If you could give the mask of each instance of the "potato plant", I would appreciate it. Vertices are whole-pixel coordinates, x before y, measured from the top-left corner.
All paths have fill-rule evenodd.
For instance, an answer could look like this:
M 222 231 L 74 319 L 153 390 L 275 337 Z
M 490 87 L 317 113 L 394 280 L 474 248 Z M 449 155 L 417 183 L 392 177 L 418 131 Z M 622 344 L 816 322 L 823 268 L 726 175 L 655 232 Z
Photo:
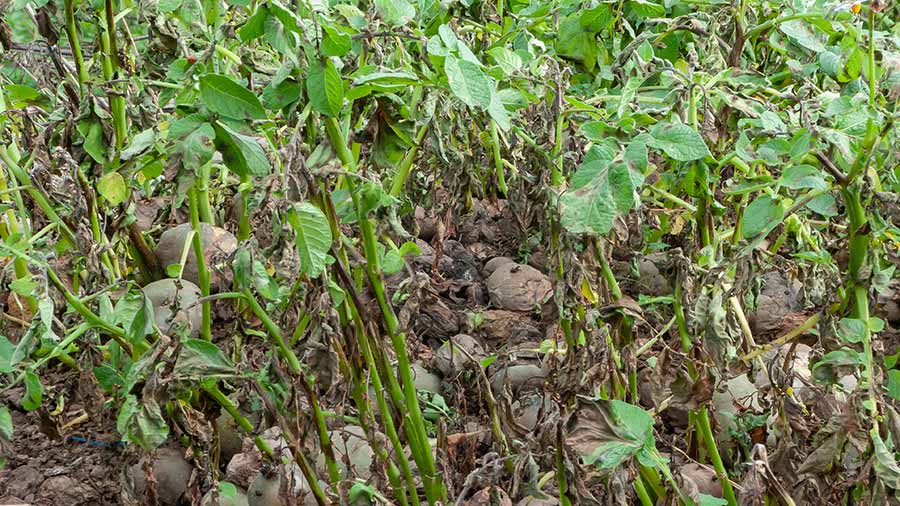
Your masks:
M 882 1 L 671 0 L 372 0 L 13 0 L 1 7 L 0 128 L 0 250 L 4 302 L 0 338 L 0 450 L 17 447 L 18 421 L 54 420 L 67 443 L 84 439 L 63 417 L 72 386 L 86 385 L 113 422 L 106 428 L 133 462 L 122 475 L 122 503 L 202 504 L 604 504 L 893 504 L 900 500 L 900 348 L 900 164 L 896 120 L 900 83 L 900 36 L 895 5 Z

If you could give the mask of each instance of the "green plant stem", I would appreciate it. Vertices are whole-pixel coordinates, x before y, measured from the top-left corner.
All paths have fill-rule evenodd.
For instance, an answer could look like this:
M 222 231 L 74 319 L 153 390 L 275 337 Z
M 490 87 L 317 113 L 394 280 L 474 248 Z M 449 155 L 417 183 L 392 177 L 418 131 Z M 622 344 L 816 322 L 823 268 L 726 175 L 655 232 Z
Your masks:
M 606 255 L 605 249 L 600 239 L 595 239 L 594 244 L 596 255 L 601 267 L 601 273 L 609 291 L 613 301 L 617 301 L 621 299 L 623 294 L 612 270 Z
M 763 32 L 783 23 L 796 20 L 818 20 L 822 19 L 822 15 L 818 13 L 801 13 L 771 19 L 756 26 L 745 34 L 745 39 L 749 40 Z
M 420 502 L 414 477 L 402 443 L 400 439 L 384 393 L 384 389 L 371 347 L 368 335 L 357 307 L 353 301 L 347 300 L 346 305 L 353 320 L 361 353 L 365 362 L 375 395 L 376 402 L 385 432 L 393 447 L 402 473 L 405 480 L 414 506 L 418 506 Z
M 77 176 L 84 192 L 87 205 L 92 237 L 94 242 L 105 246 L 109 246 L 109 241 L 105 234 L 101 231 L 99 218 L 98 214 L 96 193 L 82 170 L 77 170 Z M 110 283 L 114 283 L 121 278 L 121 271 L 117 259 L 111 255 L 108 249 L 101 253 L 101 261 L 109 272 L 109 279 Z
M 12 209 L 8 209 L 5 213 L 6 222 L 0 225 L 0 237 L 5 240 L 12 236 L 22 232 L 18 219 L 15 213 Z M 26 260 L 20 257 L 15 257 L 13 263 L 16 279 L 22 279 L 30 276 L 30 272 Z M 21 296 L 26 303 L 33 314 L 37 309 L 37 301 L 32 295 Z M 6 191 L 7 187 L 7 179 L 4 173 L 0 172 L 0 191 Z M 9 196 L 4 196 L 3 202 L 10 202 Z
M 555 187 L 561 186 L 563 182 L 562 161 L 563 133 L 565 122 L 565 116 L 561 113 L 555 122 L 554 137 L 554 145 L 550 157 L 552 161 L 551 166 L 551 185 Z
M 507 195 L 508 191 L 503 164 L 503 162 L 500 151 L 500 142 L 497 121 L 490 120 L 491 145 L 495 168 L 495 173 L 497 180 L 498 189 L 503 196 Z
M 280 356 L 288 363 L 291 373 L 298 376 L 302 374 L 302 368 L 299 361 L 293 351 L 286 344 L 284 340 L 280 329 L 269 316 L 265 310 L 251 293 L 249 288 L 244 288 L 243 297 L 248 304 L 251 310 L 260 320 L 273 341 Z
M 243 431 L 248 435 L 252 435 L 253 431 L 253 427 L 249 420 L 240 413 L 236 405 L 223 393 L 214 380 L 201 381 L 201 388 L 211 396 L 232 418 Z M 269 444 L 260 436 L 254 436 L 254 443 L 259 450 L 271 460 L 276 460 L 277 458 L 275 453 Z
M 572 506 L 572 502 L 568 495 L 568 485 L 566 475 L 565 457 L 563 452 L 565 451 L 562 424 L 557 425 L 556 436 L 556 473 L 557 489 L 559 498 L 560 506 Z
M 318 399 L 314 389 L 315 385 L 313 377 L 310 374 L 305 379 L 301 379 L 302 385 L 304 386 L 316 424 L 317 429 L 323 455 L 325 458 L 329 479 L 335 494 L 339 495 L 338 487 L 341 480 L 341 474 L 338 468 L 335 460 L 333 447 L 324 416 L 320 407 Z
M 75 64 L 77 79 L 78 79 L 80 92 L 84 94 L 84 85 L 88 78 L 87 70 L 85 66 L 74 14 L 74 6 L 75 0 L 64 0 L 65 20 L 67 39 L 72 52 L 72 56 Z
M 211 209 L 209 192 L 211 168 L 211 164 L 206 164 L 199 168 L 197 181 L 195 183 L 197 191 L 199 210 L 199 220 L 210 225 L 215 225 L 213 214 Z
M 301 365 L 295 354 L 286 344 L 280 329 L 268 315 L 252 294 L 249 288 L 244 288 L 244 297 L 253 313 L 260 319 L 274 343 L 279 354 L 288 364 L 291 372 L 296 377 L 300 377 L 302 382 L 310 379 L 303 379 L 304 373 Z M 334 461 L 331 440 L 324 422 L 324 418 L 314 395 L 308 395 L 316 418 L 320 441 L 329 471 L 329 476 L 333 485 L 340 481 L 340 474 Z M 308 390 L 307 394 L 312 394 L 312 390 Z
M 53 270 L 48 266 L 46 270 L 48 277 L 57 289 L 61 291 L 69 305 L 89 323 L 93 326 L 106 332 L 118 343 L 121 348 L 135 359 L 134 351 L 141 352 L 145 350 L 141 349 L 133 351 L 131 346 L 124 339 L 125 335 L 125 331 L 121 328 L 107 322 L 92 312 L 84 303 L 68 290 Z
M 673 298 L 673 307 L 675 315 L 677 327 L 680 339 L 682 352 L 689 353 L 692 347 L 692 342 L 690 334 L 688 331 L 683 307 L 683 303 L 681 298 L 682 294 L 682 288 L 679 282 L 676 286 Z
M 728 475 L 717 448 L 714 436 L 711 429 L 708 410 L 706 407 L 702 407 L 696 414 L 694 419 L 697 423 L 698 429 L 703 439 L 723 491 L 723 497 L 728 502 L 728 506 L 737 506 L 738 504 Z
M 115 10 L 113 0 L 105 0 L 104 8 L 102 14 L 105 20 L 105 28 L 100 30 L 101 48 L 103 52 L 103 78 L 109 82 L 115 80 L 119 69 L 118 48 L 115 25 Z M 110 109 L 113 119 L 116 153 L 121 151 L 126 144 L 127 129 L 125 103 L 124 96 L 117 90 L 109 95 Z
M 428 131 L 430 124 L 425 122 L 418 130 L 415 137 L 415 143 L 409 150 L 399 164 L 391 185 L 390 196 L 398 197 L 402 194 L 406 181 L 409 175 L 417 154 Z
M 334 348 L 339 360 L 338 361 L 341 371 L 345 378 L 349 378 L 351 387 L 350 394 L 360 413 L 358 419 L 354 423 L 360 426 L 364 431 L 376 456 L 386 467 L 387 476 L 394 495 L 401 506 L 408 506 L 409 500 L 400 472 L 388 453 L 385 447 L 372 431 L 371 425 L 374 420 L 373 408 L 366 396 L 367 390 L 367 384 L 364 379 L 365 373 L 359 368 L 351 365 L 340 339 L 333 339 Z M 347 305 L 341 305 L 341 325 L 346 325 L 349 319 Z M 345 335 L 350 335 L 350 330 L 345 327 Z M 416 496 L 416 502 L 414 506 L 418 506 L 418 496 Z
M 874 111 L 876 99 L 877 83 L 877 69 L 875 63 L 875 47 L 874 30 L 876 14 L 875 9 L 869 8 L 868 50 L 867 55 L 868 60 L 869 82 L 869 107 Z
M 817 325 L 821 317 L 821 313 L 816 313 L 806 320 L 803 324 L 784 335 L 744 355 L 742 359 L 746 364 L 766 353 L 777 346 L 783 345 L 787 343 L 811 329 Z
M 210 296 L 210 276 L 204 255 L 202 240 L 202 226 L 200 221 L 199 212 L 198 192 L 195 186 L 188 190 L 189 209 L 191 226 L 194 232 L 192 239 L 192 245 L 197 263 L 199 287 L 203 298 Z M 202 317 L 201 336 L 208 341 L 212 341 L 211 326 L 211 305 L 209 301 L 205 301 L 201 306 L 202 312 Z
M 249 207 L 249 200 L 252 190 L 252 183 L 249 176 L 242 177 L 240 194 L 241 196 L 241 212 L 239 220 L 237 238 L 239 242 L 246 241 L 250 236 Z
M 56 212 L 45 195 L 37 188 L 31 185 L 31 177 L 20 167 L 11 154 L 8 147 L 0 147 L 0 157 L 19 184 L 24 187 L 28 187 L 27 191 L 29 195 L 49 220 L 57 225 L 60 231 L 73 246 L 77 246 L 74 233 Z
M 862 202 L 862 183 L 858 181 L 852 183 L 842 190 L 849 220 L 849 240 L 848 285 L 847 294 L 852 305 L 853 316 L 863 322 L 864 332 L 862 338 L 863 351 L 864 355 L 863 376 L 869 396 L 869 401 L 868 409 L 872 415 L 873 423 L 877 415 L 877 399 L 874 388 L 873 378 L 874 358 L 871 340 L 871 334 L 868 323 L 870 316 L 868 297 L 868 287 L 864 277 L 870 246 L 870 235 L 868 231 L 868 220 L 865 208 Z
M 633 485 L 635 492 L 642 506 L 653 506 L 653 503 L 646 489 L 640 476 L 636 476 L 634 480 Z
M 391 339 L 393 348 L 396 355 L 406 406 L 411 423 L 407 430 L 415 459 L 421 473 L 429 504 L 433 505 L 440 501 L 446 501 L 446 491 L 443 482 L 437 474 L 433 455 L 428 441 L 423 419 L 417 396 L 408 355 L 405 336 L 399 329 L 399 322 L 386 296 L 377 249 L 377 241 L 372 224 L 366 215 L 353 179 L 346 178 L 346 184 L 353 200 L 363 241 L 366 263 L 366 272 L 382 313 L 386 329 Z M 335 118 L 325 118 L 326 130 L 330 141 L 345 169 L 353 173 L 357 172 L 356 161 Z

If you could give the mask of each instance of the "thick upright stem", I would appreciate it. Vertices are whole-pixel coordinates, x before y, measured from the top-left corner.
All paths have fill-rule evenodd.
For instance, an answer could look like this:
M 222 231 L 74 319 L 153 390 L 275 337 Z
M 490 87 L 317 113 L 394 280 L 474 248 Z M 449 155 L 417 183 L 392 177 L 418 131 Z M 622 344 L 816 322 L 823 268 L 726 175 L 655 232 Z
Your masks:
M 399 330 L 399 322 L 386 296 L 377 248 L 377 240 L 372 223 L 366 214 L 352 178 L 347 178 L 346 183 L 356 208 L 365 253 L 367 274 L 383 316 L 386 329 L 391 339 L 396 358 L 410 424 L 408 430 L 417 464 L 422 475 L 429 504 L 434 504 L 447 498 L 443 482 L 437 475 L 435 465 L 417 396 L 408 355 L 405 335 Z M 325 118 L 326 130 L 331 143 L 344 167 L 351 172 L 357 172 L 356 162 L 341 131 L 340 126 L 335 118 Z
M 190 220 L 193 231 L 192 245 L 196 259 L 198 274 L 198 279 L 202 297 L 208 297 L 210 294 L 210 276 L 206 262 L 202 241 L 202 227 L 199 216 L 199 207 L 197 191 L 194 186 L 188 192 Z M 202 303 L 202 319 L 201 334 L 204 339 L 211 340 L 211 303 L 207 300 Z
M 105 21 L 105 26 L 100 35 L 103 54 L 103 73 L 105 81 L 112 81 L 116 79 L 120 66 L 115 25 L 115 11 L 114 0 L 105 0 L 105 6 L 103 14 Z M 126 144 L 127 130 L 125 100 L 120 91 L 117 89 L 109 92 L 109 102 L 113 120 L 116 151 L 121 151 Z
M 409 150 L 399 164 L 391 186 L 390 195 L 396 197 L 400 196 L 407 180 L 419 149 L 429 128 L 429 124 L 427 123 L 420 127 L 416 134 L 415 143 Z
M 694 418 L 697 423 L 700 434 L 703 439 L 723 491 L 723 495 L 729 506 L 737 506 L 737 501 L 726 470 L 719 453 L 710 425 L 708 410 L 706 407 L 702 407 L 696 414 Z
M 508 191 L 503 164 L 500 151 L 500 144 L 498 128 L 496 121 L 490 120 L 491 145 L 495 168 L 495 173 L 497 180 L 497 185 L 500 192 L 503 196 L 507 195 Z
M 64 0 L 66 32 L 67 37 L 72 53 L 73 58 L 76 68 L 77 77 L 79 82 L 80 92 L 84 94 L 84 84 L 88 78 L 87 70 L 84 63 L 83 55 L 74 15 L 74 6 L 75 0 Z

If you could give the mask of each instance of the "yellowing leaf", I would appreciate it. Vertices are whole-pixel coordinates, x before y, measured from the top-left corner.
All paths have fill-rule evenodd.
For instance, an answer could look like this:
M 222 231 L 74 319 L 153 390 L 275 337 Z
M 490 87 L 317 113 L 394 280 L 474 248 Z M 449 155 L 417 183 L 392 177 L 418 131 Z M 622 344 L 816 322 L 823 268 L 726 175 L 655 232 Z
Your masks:
M 123 202 L 127 197 L 128 190 L 124 178 L 117 172 L 109 172 L 101 177 L 97 183 L 97 192 L 112 205 L 115 206 Z

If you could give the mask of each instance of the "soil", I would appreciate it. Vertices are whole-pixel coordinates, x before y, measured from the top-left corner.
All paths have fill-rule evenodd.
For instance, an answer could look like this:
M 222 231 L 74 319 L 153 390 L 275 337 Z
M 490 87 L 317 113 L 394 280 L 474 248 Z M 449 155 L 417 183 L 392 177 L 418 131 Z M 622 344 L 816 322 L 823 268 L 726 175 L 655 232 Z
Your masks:
M 125 447 L 118 443 L 118 435 L 115 429 L 114 410 L 88 409 L 81 403 L 78 392 L 69 387 L 79 385 L 77 374 L 52 366 L 42 376 L 44 380 L 55 379 L 51 384 L 44 383 L 45 393 L 53 392 L 54 398 L 64 400 L 62 413 L 56 416 L 46 412 L 27 413 L 17 410 L 18 400 L 23 394 L 23 388 L 14 388 L 4 394 L 3 402 L 10 408 L 15 432 L 11 448 L 4 452 L 8 459 L 5 468 L 0 471 L 0 505 L 23 504 L 46 506 L 119 505 L 120 475 L 127 459 Z M 85 418 L 83 423 L 72 423 Z

